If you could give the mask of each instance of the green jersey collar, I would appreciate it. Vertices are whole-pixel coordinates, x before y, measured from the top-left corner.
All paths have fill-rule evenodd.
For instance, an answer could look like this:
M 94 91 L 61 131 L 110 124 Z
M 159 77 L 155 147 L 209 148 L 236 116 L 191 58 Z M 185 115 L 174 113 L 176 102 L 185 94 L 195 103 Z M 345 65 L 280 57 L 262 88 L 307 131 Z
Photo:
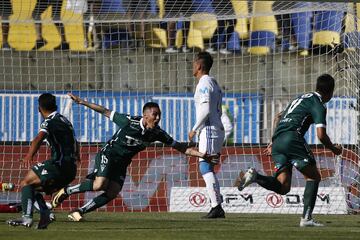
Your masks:
M 57 111 L 55 111 L 53 112 L 46 117 L 48 118 L 53 118 L 57 113 Z
M 321 93 L 315 92 L 314 93 L 320 100 L 322 103 L 322 96 L 319 94 Z
M 143 118 L 141 118 L 139 122 L 140 122 L 140 126 L 142 130 L 142 131 L 143 136 L 146 130 L 143 124 Z

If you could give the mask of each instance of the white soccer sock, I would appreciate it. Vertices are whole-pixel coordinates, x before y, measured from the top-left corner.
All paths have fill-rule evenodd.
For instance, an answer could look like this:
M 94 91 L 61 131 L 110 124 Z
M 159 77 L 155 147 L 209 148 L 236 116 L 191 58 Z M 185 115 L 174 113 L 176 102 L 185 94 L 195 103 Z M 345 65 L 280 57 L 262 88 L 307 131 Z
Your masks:
M 207 190 L 211 203 L 211 207 L 213 208 L 222 203 L 222 196 L 220 193 L 220 188 L 218 180 L 216 176 L 213 172 L 209 172 L 203 175 L 204 182 L 205 180 Z

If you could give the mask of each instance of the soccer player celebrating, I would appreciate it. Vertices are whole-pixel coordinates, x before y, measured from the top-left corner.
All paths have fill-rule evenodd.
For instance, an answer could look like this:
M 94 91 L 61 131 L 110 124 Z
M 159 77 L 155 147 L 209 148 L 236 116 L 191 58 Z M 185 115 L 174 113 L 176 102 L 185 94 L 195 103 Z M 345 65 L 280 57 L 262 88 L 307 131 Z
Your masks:
M 73 221 L 80 221 L 83 215 L 105 205 L 110 201 L 117 197 L 123 186 L 125 180 L 127 167 L 131 162 L 133 156 L 146 148 L 151 142 L 159 141 L 171 146 L 175 149 L 185 154 L 197 157 L 202 157 L 211 161 L 213 157 L 207 154 L 203 154 L 193 149 L 189 148 L 187 143 L 180 143 L 176 141 L 158 126 L 161 116 L 161 112 L 157 103 L 151 102 L 146 103 L 143 107 L 143 117 L 135 117 L 109 110 L 102 106 L 88 102 L 70 93 L 69 94 L 73 101 L 102 114 L 119 126 L 119 128 L 113 136 L 97 154 L 93 173 L 88 176 L 88 179 L 76 185 L 63 188 L 55 195 L 52 201 L 52 206 L 56 207 L 70 195 L 90 191 L 105 191 L 81 207 L 72 211 L 67 217 Z
M 196 115 L 196 122 L 189 134 L 190 142 L 197 133 L 199 137 L 199 152 L 215 155 L 219 157 L 210 162 L 202 158 L 199 159 L 199 168 L 205 182 L 207 190 L 211 203 L 211 209 L 209 213 L 202 218 L 225 218 L 225 213 L 221 205 L 223 201 L 222 195 L 220 193 L 220 188 L 219 183 L 214 171 L 214 165 L 218 163 L 220 156 L 221 149 L 224 139 L 224 128 L 221 120 L 222 110 L 222 92 L 215 78 L 208 76 L 213 63 L 213 60 L 210 54 L 206 52 L 199 52 L 193 62 L 193 75 L 198 81 L 194 97 L 195 101 Z
M 251 168 L 244 175 L 240 182 L 239 189 L 240 191 L 250 184 L 254 182 L 267 189 L 283 195 L 289 193 L 291 185 L 292 167 L 294 166 L 303 174 L 306 181 L 304 196 L 304 209 L 300 223 L 300 227 L 320 227 L 324 225 L 317 222 L 312 218 L 312 213 L 315 205 L 319 183 L 321 179 L 320 173 L 317 168 L 314 156 L 306 142 L 304 136 L 312 123 L 315 123 L 317 135 L 321 142 L 336 155 L 342 154 L 342 146 L 332 143 L 326 132 L 326 109 L 324 105 L 332 98 L 335 85 L 333 77 L 327 74 L 324 74 L 318 77 L 316 85 L 316 91 L 304 94 L 291 102 L 284 111 L 277 115 L 274 120 L 274 126 L 277 126 L 273 135 L 272 140 L 265 151 L 266 154 L 271 155 L 275 165 L 275 172 L 274 176 L 264 176 L 257 173 L 255 169 Z
M 38 203 L 40 208 L 40 220 L 37 226 L 38 229 L 45 229 L 51 221 L 50 218 L 50 212 L 40 192 L 44 192 L 50 194 L 57 191 L 72 182 L 76 175 L 77 168 L 76 163 L 78 159 L 78 145 L 72 124 L 62 115 L 56 112 L 57 108 L 55 96 L 49 93 L 44 93 L 38 98 L 39 106 L 39 111 L 44 119 L 40 126 L 40 130 L 38 134 L 31 143 L 30 149 L 22 162 L 27 165 L 32 161 L 35 154 L 36 154 L 45 139 L 50 146 L 51 150 L 51 159 L 37 164 L 33 166 L 21 182 L 22 192 L 21 200 L 22 204 L 22 217 L 18 219 L 8 220 L 7 223 L 13 226 L 20 226 L 31 227 L 33 223 L 33 204 L 35 199 Z

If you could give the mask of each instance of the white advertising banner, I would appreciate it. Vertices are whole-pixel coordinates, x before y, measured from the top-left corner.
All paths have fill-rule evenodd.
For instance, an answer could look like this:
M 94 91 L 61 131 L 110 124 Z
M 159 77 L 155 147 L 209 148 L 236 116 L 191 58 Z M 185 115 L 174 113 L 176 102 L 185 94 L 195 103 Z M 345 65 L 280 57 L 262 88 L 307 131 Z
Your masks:
M 222 205 L 225 211 L 229 213 L 268 213 L 291 214 L 301 214 L 303 210 L 303 199 L 304 187 L 294 187 L 287 195 L 280 195 L 259 187 L 251 187 L 247 188 L 241 192 L 236 188 L 232 187 L 224 187 L 220 189 L 224 201 Z M 209 198 L 208 198 L 205 187 L 201 188 L 181 187 L 172 187 L 170 199 L 170 212 L 206 212 L 210 210 Z M 318 192 L 317 199 L 314 211 L 315 214 L 347 214 L 347 209 L 345 200 L 344 189 L 341 187 L 320 187 Z

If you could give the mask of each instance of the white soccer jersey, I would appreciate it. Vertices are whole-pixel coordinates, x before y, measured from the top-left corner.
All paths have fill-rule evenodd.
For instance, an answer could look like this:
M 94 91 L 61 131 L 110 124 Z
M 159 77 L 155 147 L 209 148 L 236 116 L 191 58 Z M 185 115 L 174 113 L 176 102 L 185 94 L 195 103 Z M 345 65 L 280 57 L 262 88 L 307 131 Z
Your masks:
M 192 129 L 200 133 L 200 146 L 202 141 L 207 141 L 206 139 L 210 139 L 220 138 L 220 148 L 224 137 L 224 129 L 223 125 L 221 121 L 222 109 L 222 93 L 220 88 L 216 80 L 208 75 L 203 75 L 200 79 L 195 92 L 194 98 L 195 102 L 196 114 L 196 123 Z M 202 107 L 203 103 L 209 103 L 209 108 L 205 111 L 210 111 L 205 113 Z M 219 149 L 206 149 L 210 153 Z M 206 115 L 206 119 L 202 117 Z

